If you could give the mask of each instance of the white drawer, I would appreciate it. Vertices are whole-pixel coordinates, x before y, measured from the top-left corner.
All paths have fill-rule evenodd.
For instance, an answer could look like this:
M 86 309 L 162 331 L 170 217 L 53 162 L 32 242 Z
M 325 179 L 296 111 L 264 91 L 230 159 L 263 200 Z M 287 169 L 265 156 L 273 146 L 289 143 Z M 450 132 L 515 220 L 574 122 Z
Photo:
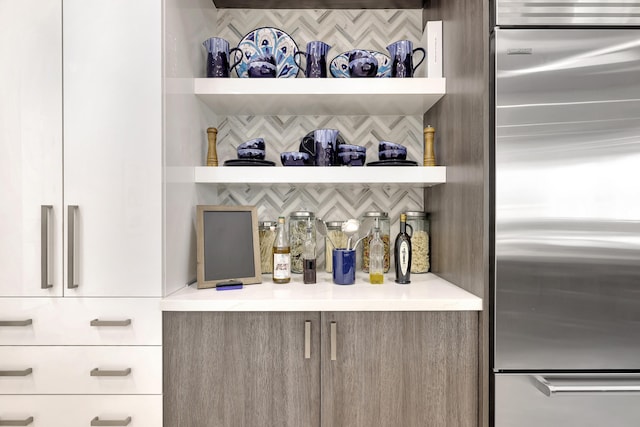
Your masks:
M 33 346 L 29 347 L 2 346 L 0 352 L 0 394 L 162 394 L 162 346 L 140 346 L 136 347 L 122 346 L 53 346 L 49 347 Z
M 46 396 L 39 395 L 25 396 L 9 396 L 0 397 L 0 420 L 5 421 L 9 420 L 24 421 L 33 416 L 33 421 L 27 426 L 32 427 L 91 427 L 93 421 L 97 416 L 99 421 L 124 421 L 130 416 L 128 427 L 162 427 L 162 396 L 158 395 L 152 396 Z M 124 423 L 106 425 L 126 425 Z M 25 425 L 17 423 L 14 425 Z
M 0 298 L 0 345 L 162 345 L 162 317 L 159 298 Z

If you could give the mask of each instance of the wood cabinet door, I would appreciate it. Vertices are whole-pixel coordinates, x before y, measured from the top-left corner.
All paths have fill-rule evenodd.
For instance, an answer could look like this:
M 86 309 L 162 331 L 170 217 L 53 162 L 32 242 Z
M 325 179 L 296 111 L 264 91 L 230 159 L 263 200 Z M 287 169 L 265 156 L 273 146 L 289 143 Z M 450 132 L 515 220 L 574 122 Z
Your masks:
M 477 312 L 322 312 L 322 344 L 321 367 L 322 389 L 322 427 L 387 427 L 391 426 L 414 427 L 469 427 L 477 425 L 478 358 Z
M 320 313 L 290 312 L 165 312 L 163 316 L 164 388 L 164 427 L 253 427 L 258 426 L 303 427 L 320 425 Z M 305 358 L 306 326 L 308 328 L 309 358 Z

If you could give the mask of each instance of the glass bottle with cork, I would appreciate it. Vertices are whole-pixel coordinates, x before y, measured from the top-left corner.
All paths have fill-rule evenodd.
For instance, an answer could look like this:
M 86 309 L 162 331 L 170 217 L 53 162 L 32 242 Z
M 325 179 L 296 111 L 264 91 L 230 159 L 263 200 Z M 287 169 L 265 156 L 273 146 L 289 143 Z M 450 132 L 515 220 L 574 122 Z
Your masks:
M 316 238 L 311 225 L 311 220 L 309 219 L 307 225 L 303 251 L 303 284 L 316 284 Z
M 291 255 L 287 230 L 285 226 L 285 218 L 281 216 L 278 219 L 278 225 L 276 237 L 274 241 L 273 252 L 273 271 L 272 275 L 274 283 L 289 283 L 291 279 Z
M 370 256 L 369 252 L 370 241 L 372 237 L 372 231 L 375 224 L 378 224 L 380 235 L 384 245 L 384 250 L 383 269 L 386 274 L 390 269 L 390 220 L 387 212 L 377 211 L 370 211 L 364 213 L 361 219 L 361 223 L 363 224 L 363 228 L 369 235 L 363 239 L 362 264 L 362 270 L 369 273 Z

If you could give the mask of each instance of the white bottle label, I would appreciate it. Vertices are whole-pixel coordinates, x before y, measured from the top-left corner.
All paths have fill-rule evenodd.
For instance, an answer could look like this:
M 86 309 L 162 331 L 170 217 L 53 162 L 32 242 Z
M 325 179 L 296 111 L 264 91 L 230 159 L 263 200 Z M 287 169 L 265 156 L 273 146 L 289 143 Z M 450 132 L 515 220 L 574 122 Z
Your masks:
M 402 242 L 400 245 L 400 251 L 399 249 L 400 259 L 400 266 L 402 275 L 406 275 L 409 265 L 409 251 L 407 242 Z
M 273 255 L 274 259 L 273 275 L 274 279 L 286 279 L 290 278 L 290 267 L 291 263 L 290 258 L 290 254 L 277 254 L 277 253 Z

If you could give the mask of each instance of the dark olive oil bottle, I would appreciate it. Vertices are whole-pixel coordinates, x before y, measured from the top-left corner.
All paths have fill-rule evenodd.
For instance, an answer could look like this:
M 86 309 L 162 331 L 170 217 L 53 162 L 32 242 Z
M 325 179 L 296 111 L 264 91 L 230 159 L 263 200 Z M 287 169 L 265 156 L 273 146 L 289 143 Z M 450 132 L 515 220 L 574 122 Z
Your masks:
M 396 277 L 395 282 L 401 284 L 410 284 L 411 256 L 411 240 L 409 235 L 406 231 L 406 214 L 402 213 L 400 216 L 400 231 L 396 238 L 394 250 L 395 264 L 395 273 Z

